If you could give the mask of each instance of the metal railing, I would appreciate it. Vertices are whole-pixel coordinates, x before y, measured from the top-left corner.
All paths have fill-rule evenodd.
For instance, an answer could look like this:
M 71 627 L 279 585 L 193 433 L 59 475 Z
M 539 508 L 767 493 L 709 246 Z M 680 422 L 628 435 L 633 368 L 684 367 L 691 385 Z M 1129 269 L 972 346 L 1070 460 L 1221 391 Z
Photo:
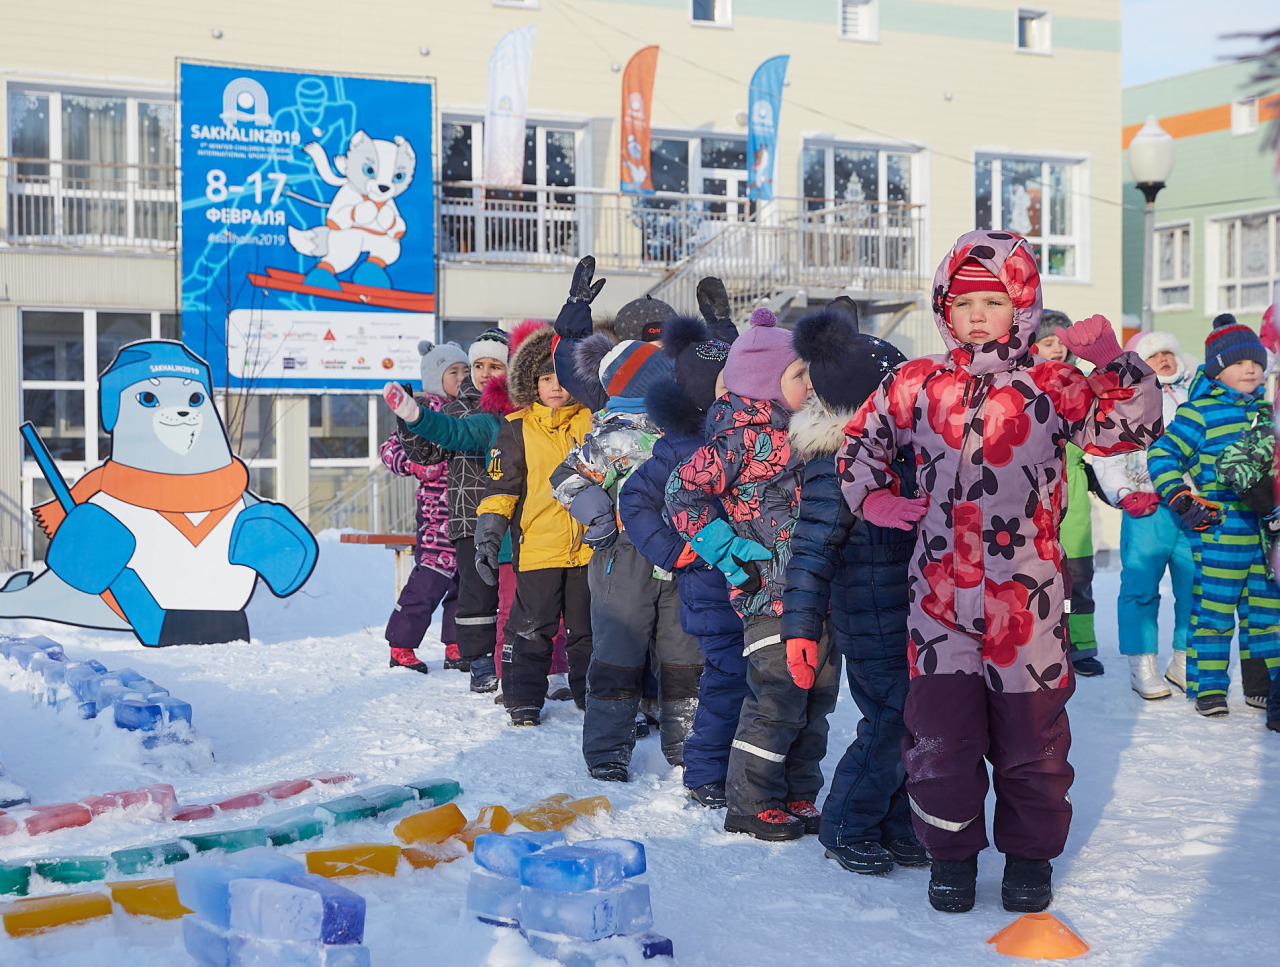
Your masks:
M 176 248 L 176 169 L 172 166 L 32 158 L 0 157 L 0 178 L 5 183 L 4 238 L 8 243 L 73 248 L 111 248 L 171 252 Z
M 371 533 L 382 533 L 387 529 L 396 532 L 412 532 L 416 518 L 416 478 L 391 475 L 380 463 L 365 475 L 354 480 L 329 502 L 310 512 L 308 526 L 314 532 L 332 528 L 353 530 Z

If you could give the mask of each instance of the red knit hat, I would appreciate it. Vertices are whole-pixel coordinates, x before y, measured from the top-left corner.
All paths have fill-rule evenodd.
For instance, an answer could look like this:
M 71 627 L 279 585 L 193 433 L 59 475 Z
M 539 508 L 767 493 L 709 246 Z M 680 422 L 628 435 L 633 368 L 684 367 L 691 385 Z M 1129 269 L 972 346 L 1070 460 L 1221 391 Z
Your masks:
M 983 291 L 1008 292 L 1002 282 L 979 262 L 971 258 L 963 262 L 952 278 L 945 302 L 945 318 L 950 324 L 950 313 L 953 302 L 957 295 Z

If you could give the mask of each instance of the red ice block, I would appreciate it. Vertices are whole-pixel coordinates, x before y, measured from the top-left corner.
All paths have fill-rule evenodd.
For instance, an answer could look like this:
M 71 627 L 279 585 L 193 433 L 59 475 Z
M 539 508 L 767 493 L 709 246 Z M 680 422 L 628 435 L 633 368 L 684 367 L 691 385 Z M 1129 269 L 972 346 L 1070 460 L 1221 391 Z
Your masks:
M 263 793 L 256 791 L 251 791 L 216 801 L 213 805 L 223 811 L 231 811 L 259 806 L 263 805 L 266 801 L 266 797 Z
M 79 803 L 87 808 L 93 816 L 97 816 L 108 811 L 120 808 L 119 798 L 112 794 L 83 797 Z
M 9 835 L 17 830 L 17 823 L 12 819 L 4 815 L 0 815 L 0 836 Z
M 139 787 L 139 791 L 147 794 L 150 802 L 161 807 L 162 814 L 168 816 L 177 804 L 175 789 L 171 785 L 162 783 Z
M 78 803 L 58 803 L 43 806 L 33 807 L 33 813 L 25 818 L 24 825 L 30 836 L 60 829 L 76 827 L 87 825 L 92 819 L 92 814 L 88 808 Z
M 300 794 L 313 786 L 312 779 L 298 779 L 278 782 L 261 788 L 259 791 L 276 800 L 289 798 Z
M 355 778 L 354 774 L 343 772 L 322 772 L 307 777 L 308 780 L 318 783 L 325 784 L 341 784 L 352 780 Z
M 119 802 L 120 808 L 130 808 L 135 806 L 147 804 L 150 800 L 147 792 L 141 789 L 135 790 L 125 790 L 109 792 L 104 795 L 116 797 Z
M 192 821 L 210 818 L 215 815 L 216 810 L 213 805 L 203 804 L 193 804 L 178 807 L 173 811 L 170 818 L 175 821 Z

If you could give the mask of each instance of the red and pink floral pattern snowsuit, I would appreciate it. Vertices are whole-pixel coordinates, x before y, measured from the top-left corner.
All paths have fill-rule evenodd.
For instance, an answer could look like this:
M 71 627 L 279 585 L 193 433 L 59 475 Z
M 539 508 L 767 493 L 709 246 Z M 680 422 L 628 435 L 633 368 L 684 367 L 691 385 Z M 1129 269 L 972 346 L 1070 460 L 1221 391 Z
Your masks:
M 912 681 L 904 717 L 910 733 L 903 754 L 917 834 L 936 860 L 964 860 L 987 846 L 983 806 L 988 784 L 984 756 L 992 763 L 997 799 L 994 820 L 995 841 L 1002 853 L 1047 860 L 1060 854 L 1070 822 L 1070 734 L 1065 705 L 1075 686 L 1067 651 L 1059 526 L 1065 507 L 1064 447 L 1068 441 L 1097 456 L 1146 448 L 1163 432 L 1160 388 L 1151 369 L 1129 352 L 1087 377 L 1074 367 L 1030 355 L 1043 305 L 1035 257 L 1026 241 L 1011 233 L 975 231 L 962 236 L 936 272 L 931 305 L 949 354 L 919 358 L 902 365 L 850 420 L 837 462 L 846 501 L 856 513 L 869 491 L 897 485 L 889 467 L 898 447 L 914 446 L 920 489 L 931 497 L 910 571 L 909 661 Z M 1014 303 L 1014 325 L 1004 342 L 960 345 L 942 312 L 953 275 L 970 257 L 999 277 Z

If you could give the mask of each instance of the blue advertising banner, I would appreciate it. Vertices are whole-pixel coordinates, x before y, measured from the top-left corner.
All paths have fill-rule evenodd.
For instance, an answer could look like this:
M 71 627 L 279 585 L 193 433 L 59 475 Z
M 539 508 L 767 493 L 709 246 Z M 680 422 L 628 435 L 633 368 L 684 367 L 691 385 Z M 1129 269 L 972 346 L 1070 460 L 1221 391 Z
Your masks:
M 748 197 L 753 200 L 766 201 L 773 199 L 773 174 L 777 150 L 778 120 L 780 112 L 782 92 L 789 55 L 780 55 L 766 60 L 756 70 L 749 85 L 748 126 Z
M 331 75 L 184 62 L 180 64 L 180 155 L 182 223 L 182 333 L 184 343 L 211 364 L 214 387 L 268 392 L 317 389 L 379 389 L 388 379 L 407 380 L 419 377 L 418 339 L 435 337 L 435 240 L 433 168 L 434 90 L 431 81 Z

